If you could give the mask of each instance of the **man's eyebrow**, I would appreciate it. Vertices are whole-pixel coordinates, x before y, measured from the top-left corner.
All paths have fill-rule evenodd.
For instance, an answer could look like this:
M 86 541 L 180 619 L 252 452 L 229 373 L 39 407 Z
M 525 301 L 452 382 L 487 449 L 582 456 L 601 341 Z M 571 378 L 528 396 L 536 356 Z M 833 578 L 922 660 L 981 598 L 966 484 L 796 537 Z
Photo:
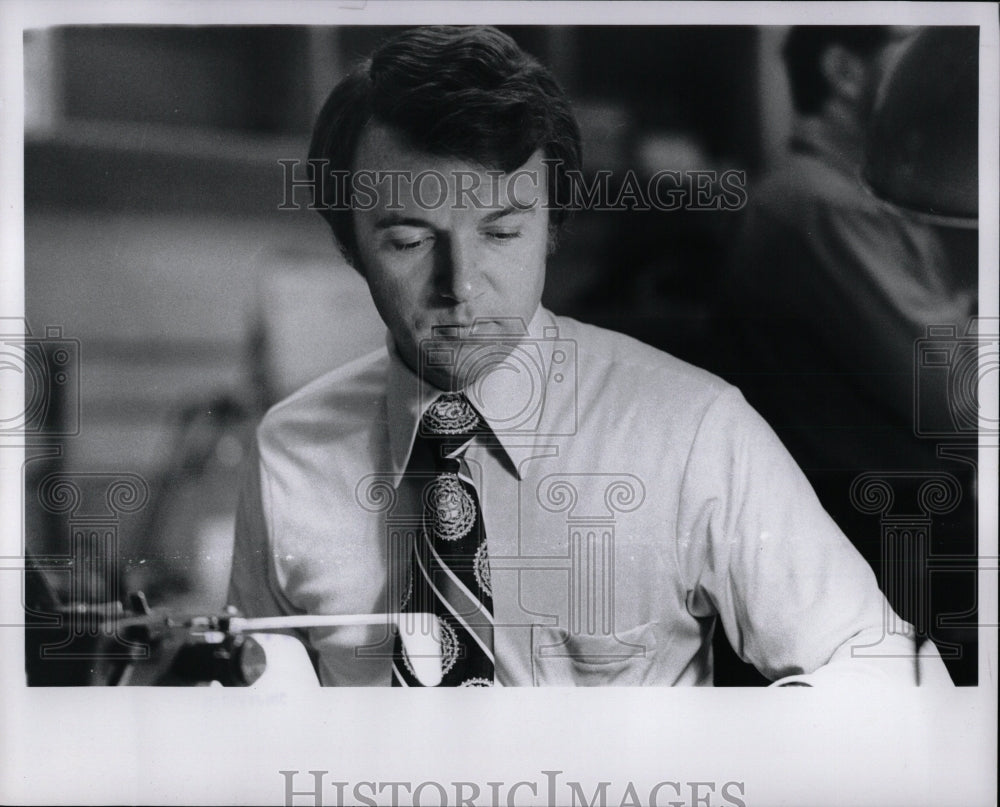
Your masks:
M 506 217 L 513 215 L 519 215 L 529 213 L 535 209 L 535 205 L 527 206 L 517 206 L 515 205 L 498 210 L 494 210 L 486 215 L 480 220 L 479 224 L 489 224 Z
M 396 226 L 406 226 L 428 228 L 431 226 L 427 221 L 416 217 L 408 217 L 393 213 L 391 213 L 377 219 L 374 225 L 375 229 L 385 229 Z
M 374 228 L 378 230 L 386 229 L 397 226 L 406 226 L 426 228 L 433 228 L 431 224 L 427 221 L 418 217 L 404 216 L 397 213 L 388 213 L 375 221 Z M 487 225 L 509 216 L 526 214 L 534 210 L 534 206 L 511 206 L 489 212 L 479 221 L 479 225 Z

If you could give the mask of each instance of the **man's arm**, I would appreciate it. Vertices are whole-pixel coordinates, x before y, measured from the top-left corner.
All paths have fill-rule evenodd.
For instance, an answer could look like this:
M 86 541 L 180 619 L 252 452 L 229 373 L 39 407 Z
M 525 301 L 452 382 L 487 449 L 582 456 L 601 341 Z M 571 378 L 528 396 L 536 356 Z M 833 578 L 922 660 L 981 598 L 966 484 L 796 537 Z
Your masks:
M 734 388 L 723 392 L 707 411 L 692 445 L 679 507 L 679 534 L 691 537 L 679 545 L 679 556 L 695 602 L 707 600 L 714 608 L 735 651 L 773 681 L 799 675 L 802 682 L 862 680 L 869 683 L 917 684 L 918 680 L 917 648 L 911 637 L 888 632 L 887 626 L 898 624 L 878 586 L 873 572 L 821 506 L 806 479 L 773 432 Z M 930 647 L 918 666 L 927 670 L 920 678 L 940 681 L 944 665 Z
M 282 594 L 276 580 L 271 532 L 265 506 L 267 491 L 266 476 L 261 464 L 256 438 L 247 456 L 243 470 L 235 524 L 235 536 L 233 557 L 227 602 L 237 607 L 245 617 L 270 616 L 297 613 Z

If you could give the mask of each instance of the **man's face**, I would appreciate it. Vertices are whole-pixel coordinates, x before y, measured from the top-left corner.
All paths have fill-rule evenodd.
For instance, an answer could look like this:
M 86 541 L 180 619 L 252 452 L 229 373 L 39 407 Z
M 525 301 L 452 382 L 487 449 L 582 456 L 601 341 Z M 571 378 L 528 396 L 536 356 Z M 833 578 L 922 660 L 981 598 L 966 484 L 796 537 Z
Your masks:
M 402 359 L 416 372 L 421 372 L 420 351 L 423 340 L 443 338 L 434 328 L 453 328 L 445 337 L 459 344 L 469 339 L 472 324 L 478 322 L 477 332 L 517 334 L 519 324 L 527 325 L 540 302 L 544 281 L 549 229 L 545 170 L 539 150 L 519 169 L 507 174 L 449 158 L 430 155 L 413 149 L 391 129 L 371 123 L 361 136 L 354 164 L 355 187 L 365 186 L 356 196 L 353 214 L 357 268 L 365 276 L 376 307 L 391 332 Z M 471 382 L 457 364 L 424 364 L 424 377 L 443 390 L 461 389 Z M 356 172 L 380 172 L 361 177 Z

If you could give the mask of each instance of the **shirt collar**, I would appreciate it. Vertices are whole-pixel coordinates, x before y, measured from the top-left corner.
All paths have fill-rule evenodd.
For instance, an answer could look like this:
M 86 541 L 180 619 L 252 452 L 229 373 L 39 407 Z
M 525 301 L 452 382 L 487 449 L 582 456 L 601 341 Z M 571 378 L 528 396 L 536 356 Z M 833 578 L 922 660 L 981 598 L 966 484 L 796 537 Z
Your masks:
M 526 450 L 534 447 L 539 429 L 533 427 L 538 415 L 544 417 L 549 391 L 560 387 L 548 383 L 554 339 L 555 322 L 550 312 L 539 306 L 527 327 L 527 334 L 519 345 L 491 376 L 492 381 L 464 391 L 491 429 L 496 441 L 503 450 L 519 478 L 523 478 L 522 461 Z M 387 333 L 386 341 L 390 359 L 386 392 L 389 446 L 393 472 L 397 485 L 408 464 L 419 424 L 425 410 L 443 391 L 417 375 L 400 357 L 391 334 Z M 489 345 L 489 337 L 483 337 L 484 343 Z

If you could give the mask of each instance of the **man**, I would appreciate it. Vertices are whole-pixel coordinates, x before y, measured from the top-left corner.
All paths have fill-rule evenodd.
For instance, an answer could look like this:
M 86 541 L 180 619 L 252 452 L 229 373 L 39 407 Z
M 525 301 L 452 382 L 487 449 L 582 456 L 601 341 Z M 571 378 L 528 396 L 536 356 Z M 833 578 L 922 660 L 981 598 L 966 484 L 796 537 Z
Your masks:
M 773 680 L 792 684 L 852 679 L 913 683 L 917 664 L 912 642 L 882 630 L 887 608 L 870 569 L 820 507 L 807 482 L 768 427 L 727 383 L 634 340 L 553 315 L 540 306 L 546 263 L 570 198 L 567 184 L 580 163 L 579 134 L 566 99 L 548 72 L 494 28 L 411 29 L 386 44 L 334 89 L 316 124 L 311 149 L 321 210 L 344 253 L 365 279 L 389 332 L 386 348 L 322 377 L 271 410 L 262 422 L 237 521 L 230 600 L 248 615 L 428 613 L 442 648 L 442 685 L 712 684 L 711 637 L 718 620 L 739 654 Z M 321 682 L 333 685 L 427 684 L 395 636 L 392 616 L 378 625 L 308 629 L 304 640 L 315 653 Z
M 851 492 L 854 481 L 867 472 L 891 472 L 900 509 L 916 511 L 917 488 L 934 475 L 964 480 L 969 475 L 961 463 L 938 459 L 935 443 L 914 435 L 914 347 L 930 326 L 953 325 L 963 331 L 976 310 L 976 244 L 974 230 L 947 232 L 889 211 L 858 180 L 878 88 L 897 55 L 914 34 L 913 30 L 874 26 L 804 26 L 791 29 L 783 50 L 796 117 L 786 158 L 750 190 L 743 226 L 733 248 L 731 270 L 722 288 L 723 314 L 720 318 L 731 353 L 727 375 L 771 424 L 812 484 L 824 506 L 887 583 L 891 605 L 903 618 L 948 644 L 960 655 L 948 663 L 953 674 L 974 682 L 976 663 L 973 630 L 969 644 L 960 630 L 938 625 L 938 614 L 962 613 L 976 604 L 968 589 L 942 588 L 955 583 L 954 574 L 929 581 L 914 548 L 902 559 L 886 564 L 878 520 Z M 937 552 L 975 559 L 972 486 L 966 479 L 964 501 L 936 518 Z M 902 138 L 893 146 L 901 156 L 911 148 Z

